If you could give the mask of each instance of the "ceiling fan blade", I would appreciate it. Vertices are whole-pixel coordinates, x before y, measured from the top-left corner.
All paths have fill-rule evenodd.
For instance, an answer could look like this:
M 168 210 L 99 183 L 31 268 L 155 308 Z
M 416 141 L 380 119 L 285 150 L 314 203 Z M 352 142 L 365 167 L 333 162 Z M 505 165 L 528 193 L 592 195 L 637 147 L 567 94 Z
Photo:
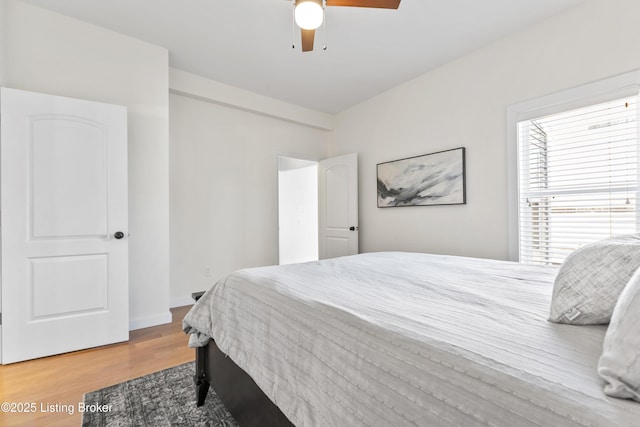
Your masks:
M 315 30 L 309 30 L 301 29 L 302 41 L 302 51 L 304 52 L 311 51 L 313 50 L 315 34 Z
M 394 9 L 398 9 L 401 0 L 326 0 L 326 6 L 339 6 L 358 7 L 375 8 Z

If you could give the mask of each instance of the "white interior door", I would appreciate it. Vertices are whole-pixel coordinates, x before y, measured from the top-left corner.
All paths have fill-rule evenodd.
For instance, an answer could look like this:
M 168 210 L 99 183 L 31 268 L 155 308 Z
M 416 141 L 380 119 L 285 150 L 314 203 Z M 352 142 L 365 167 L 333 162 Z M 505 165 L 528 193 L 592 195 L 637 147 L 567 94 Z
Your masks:
M 358 221 L 358 185 L 357 154 L 353 153 L 337 157 L 326 159 L 319 162 L 319 177 L 318 181 L 319 193 L 319 255 L 320 259 L 332 258 L 341 256 L 357 254 L 359 250 L 358 241 L 359 232 Z
M 1 88 L 0 188 L 2 271 L 2 364 L 128 340 L 127 141 L 126 107 Z

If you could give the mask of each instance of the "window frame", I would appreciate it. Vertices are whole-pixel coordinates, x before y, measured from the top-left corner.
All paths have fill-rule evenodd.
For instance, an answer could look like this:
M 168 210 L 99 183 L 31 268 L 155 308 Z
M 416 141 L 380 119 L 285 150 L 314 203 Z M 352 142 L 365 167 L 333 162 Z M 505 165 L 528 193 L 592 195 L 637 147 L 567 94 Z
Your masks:
M 519 222 L 519 187 L 518 126 L 519 122 L 617 99 L 633 95 L 637 95 L 640 89 L 640 69 L 631 72 L 575 87 L 511 105 L 507 109 L 506 113 L 507 157 L 507 182 L 508 260 L 519 262 L 520 237 Z

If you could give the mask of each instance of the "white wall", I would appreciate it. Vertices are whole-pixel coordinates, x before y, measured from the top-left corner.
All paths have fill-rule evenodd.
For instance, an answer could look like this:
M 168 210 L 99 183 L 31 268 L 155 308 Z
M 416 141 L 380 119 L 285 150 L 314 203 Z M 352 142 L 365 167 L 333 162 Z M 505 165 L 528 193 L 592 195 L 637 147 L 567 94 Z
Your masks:
M 189 293 L 208 289 L 220 277 L 238 268 L 278 264 L 278 207 L 277 192 L 278 178 L 277 157 L 281 155 L 304 158 L 320 159 L 325 157 L 327 132 L 319 129 L 177 94 L 170 95 L 171 269 L 171 304 L 175 306 L 189 303 Z
M 5 86 L 5 68 L 6 60 L 5 56 L 6 46 L 6 23 L 5 2 L 2 0 L 0 0 L 0 86 Z
M 506 132 L 506 109 L 511 104 L 639 68 L 640 4 L 637 0 L 591 0 L 582 5 L 452 62 L 337 115 L 331 141 L 330 155 L 358 151 L 360 167 L 360 251 L 404 250 L 508 259 Z M 376 164 L 383 162 L 462 146 L 467 147 L 467 206 L 416 207 L 376 209 Z
M 318 260 L 318 225 L 318 162 L 285 157 L 278 157 L 278 204 L 279 226 L 279 264 L 288 264 Z
M 0 0 L 4 2 L 6 41 L 5 85 L 13 88 L 125 105 L 128 109 L 129 166 L 130 282 L 130 323 L 132 329 L 172 321 L 169 306 L 169 235 L 168 136 L 168 54 L 167 50 L 79 21 L 13 0 Z

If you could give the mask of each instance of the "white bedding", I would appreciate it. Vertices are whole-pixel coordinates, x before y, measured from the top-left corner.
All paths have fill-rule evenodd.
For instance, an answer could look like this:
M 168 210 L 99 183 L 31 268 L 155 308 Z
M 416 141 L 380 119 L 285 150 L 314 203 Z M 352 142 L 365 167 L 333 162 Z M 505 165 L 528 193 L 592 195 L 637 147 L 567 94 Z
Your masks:
M 366 254 L 302 264 L 246 269 L 233 273 L 213 286 L 184 318 L 184 329 L 192 334 L 191 345 L 204 345 L 211 336 L 221 350 L 245 370 L 296 426 L 621 426 L 640 425 L 640 404 L 605 396 L 597 368 L 606 326 L 580 326 L 553 324 L 547 321 L 555 269 L 500 261 L 410 253 L 391 252 Z

